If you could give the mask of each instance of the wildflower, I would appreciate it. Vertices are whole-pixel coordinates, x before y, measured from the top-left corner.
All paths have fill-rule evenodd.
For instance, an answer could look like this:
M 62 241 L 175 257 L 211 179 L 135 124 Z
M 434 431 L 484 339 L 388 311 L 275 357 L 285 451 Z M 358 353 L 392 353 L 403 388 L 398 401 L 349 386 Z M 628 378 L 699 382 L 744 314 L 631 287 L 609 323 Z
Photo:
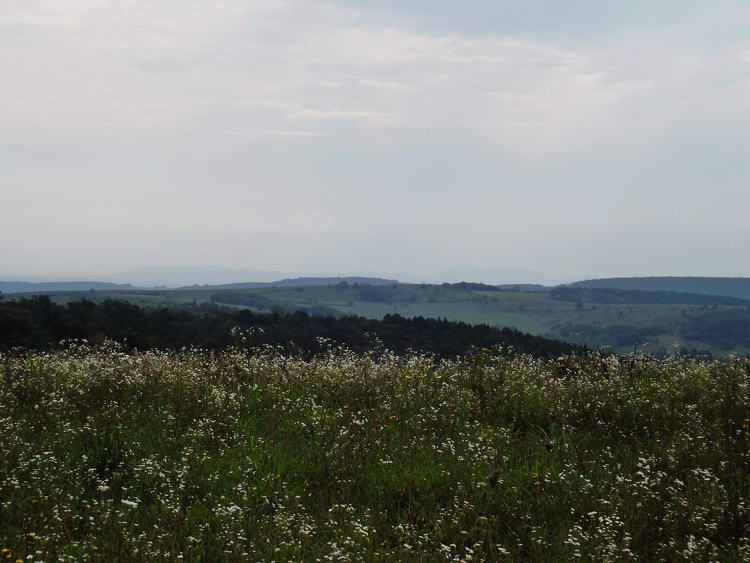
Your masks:
M 135 507 L 139 505 L 135 502 L 128 500 L 124 499 L 120 501 L 126 505 L 131 507 Z

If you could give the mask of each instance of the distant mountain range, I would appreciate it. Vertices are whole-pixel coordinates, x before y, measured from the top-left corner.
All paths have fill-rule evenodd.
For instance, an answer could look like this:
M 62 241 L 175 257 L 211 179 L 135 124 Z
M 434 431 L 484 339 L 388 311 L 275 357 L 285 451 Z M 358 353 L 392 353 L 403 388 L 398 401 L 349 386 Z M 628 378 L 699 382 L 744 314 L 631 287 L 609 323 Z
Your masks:
M 248 289 L 268 287 L 309 287 L 316 286 L 333 285 L 345 282 L 350 284 L 371 285 L 390 285 L 400 283 L 396 280 L 370 277 L 349 276 L 345 277 L 300 277 L 292 279 L 286 279 L 270 282 L 251 282 L 215 285 L 201 285 L 195 284 L 191 286 L 186 286 L 179 289 Z
M 473 266 L 457 266 L 426 274 L 397 273 L 376 271 L 309 274 L 268 270 L 239 269 L 208 265 L 196 266 L 149 266 L 132 269 L 106 278 L 111 281 L 131 283 L 140 286 L 156 286 L 179 287 L 198 285 L 252 284 L 273 282 L 277 284 L 283 282 L 289 285 L 289 280 L 310 279 L 326 280 L 335 278 L 344 279 L 360 277 L 364 279 L 381 280 L 386 279 L 388 284 L 395 280 L 407 283 L 479 282 L 490 284 L 539 284 L 552 285 L 555 281 L 535 271 L 511 268 L 484 268 Z M 375 282 L 360 282 L 374 284 Z
M 199 284 L 204 285 L 214 285 L 236 283 L 259 282 L 269 282 L 300 275 L 298 273 L 250 269 L 239 269 L 208 265 L 199 265 L 197 266 L 149 266 L 136 268 L 122 272 L 116 275 L 107 277 L 115 281 L 129 282 L 136 285 L 154 287 L 158 286 L 177 287 Z
M 268 270 L 235 269 L 218 266 L 186 266 L 182 267 L 146 267 L 133 269 L 115 276 L 102 276 L 106 281 L 87 281 L 46 279 L 29 277 L 27 281 L 19 281 L 17 276 L 0 282 L 0 293 L 39 293 L 69 291 L 108 291 L 163 287 L 190 289 L 244 289 L 270 287 L 303 287 L 338 284 L 342 282 L 382 286 L 397 283 L 451 283 L 464 282 L 496 285 L 502 289 L 545 290 L 556 284 L 553 280 L 533 271 L 508 268 L 482 268 L 471 266 L 458 266 L 423 276 L 406 274 L 396 276 L 362 275 L 303 276 Z M 750 299 L 750 278 L 734 277 L 657 276 L 653 277 L 624 277 L 591 279 L 572 282 L 566 287 L 657 292 L 673 292 Z
M 733 297 L 743 299 L 750 299 L 750 278 L 712 277 L 690 277 L 662 276 L 660 277 L 643 277 L 594 279 L 575 282 L 568 285 L 575 287 L 606 289 L 678 292 L 687 293 Z
M 74 281 L 48 282 L 0 281 L 0 292 L 7 293 L 32 293 L 37 292 L 42 293 L 60 291 L 78 291 L 101 290 L 126 290 L 134 287 L 130 284 L 123 284 L 104 282 Z

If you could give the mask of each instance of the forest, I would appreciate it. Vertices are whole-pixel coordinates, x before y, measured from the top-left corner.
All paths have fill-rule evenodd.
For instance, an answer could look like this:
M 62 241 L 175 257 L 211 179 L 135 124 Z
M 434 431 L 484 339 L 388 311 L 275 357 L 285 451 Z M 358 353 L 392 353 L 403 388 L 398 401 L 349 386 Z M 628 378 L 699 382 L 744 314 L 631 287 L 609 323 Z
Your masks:
M 741 306 L 750 307 L 750 300 L 742 298 L 719 295 L 712 295 L 671 291 L 627 290 L 612 288 L 598 288 L 570 286 L 560 286 L 552 289 L 549 294 L 552 300 L 588 303 L 615 304 L 672 304 L 718 306 Z
M 457 357 L 473 349 L 500 345 L 537 356 L 554 356 L 582 351 L 583 347 L 520 332 L 516 330 L 419 317 L 406 318 L 396 314 L 388 314 L 381 320 L 352 316 L 341 317 L 309 315 L 306 311 L 258 313 L 247 309 L 241 310 L 224 309 L 212 303 L 178 309 L 141 307 L 123 301 L 107 300 L 99 304 L 85 300 L 56 305 L 48 296 L 35 296 L 28 299 L 0 302 L 0 351 L 16 348 L 51 349 L 63 340 L 84 339 L 95 344 L 110 339 L 126 344 L 129 348 L 142 350 L 190 347 L 217 349 L 236 344 L 238 331 L 253 335 L 251 345 L 280 346 L 291 352 L 314 354 L 322 352 L 330 345 L 340 345 L 360 353 L 379 348 L 401 353 L 414 350 L 445 358 Z
M 607 278 L 578 281 L 570 284 L 574 287 L 601 288 L 666 292 L 692 293 L 712 295 L 721 295 L 746 299 L 750 299 L 750 278 L 734 277 L 678 276 L 654 276 L 647 277 Z

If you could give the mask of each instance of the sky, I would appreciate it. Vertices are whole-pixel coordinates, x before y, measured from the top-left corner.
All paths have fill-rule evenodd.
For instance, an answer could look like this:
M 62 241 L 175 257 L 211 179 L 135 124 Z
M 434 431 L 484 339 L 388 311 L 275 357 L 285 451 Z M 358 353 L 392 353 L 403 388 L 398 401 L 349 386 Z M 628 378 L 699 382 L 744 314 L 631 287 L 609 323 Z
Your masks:
M 0 275 L 100 276 L 137 267 L 206 264 L 307 273 L 429 272 L 460 265 L 534 270 L 554 279 L 639 275 L 705 275 L 750 276 L 750 157 L 750 3 L 746 1 L 596 0 L 547 1 L 347 0 L 3 0 L 0 21 Z

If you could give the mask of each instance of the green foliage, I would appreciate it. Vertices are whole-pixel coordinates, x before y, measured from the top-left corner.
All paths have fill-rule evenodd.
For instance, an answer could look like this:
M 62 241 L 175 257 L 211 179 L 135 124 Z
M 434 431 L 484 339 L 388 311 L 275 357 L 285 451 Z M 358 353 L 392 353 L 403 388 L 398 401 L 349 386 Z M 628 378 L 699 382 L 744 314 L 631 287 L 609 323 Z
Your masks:
M 561 301 L 612 304 L 678 304 L 701 305 L 748 306 L 750 301 L 733 297 L 697 294 L 668 291 L 625 290 L 610 288 L 596 288 L 561 286 L 552 289 L 549 294 L 550 299 Z
M 356 297 L 361 301 L 374 302 L 385 302 L 392 301 L 394 292 L 393 290 L 389 291 L 387 288 L 368 286 L 359 288 L 356 293 Z
M 54 348 L 61 340 L 84 339 L 98 344 L 107 338 L 126 343 L 131 348 L 143 349 L 188 347 L 221 348 L 234 343 L 233 329 L 254 329 L 253 343 L 277 346 L 314 355 L 325 351 L 329 341 L 361 352 L 384 347 L 400 354 L 413 349 L 448 358 L 463 354 L 472 348 L 502 344 L 536 355 L 557 355 L 582 350 L 577 346 L 512 330 L 419 317 L 408 319 L 398 315 L 387 315 L 380 321 L 351 316 L 342 318 L 312 316 L 304 311 L 286 312 L 281 306 L 268 313 L 258 313 L 248 310 L 213 310 L 204 303 L 197 310 L 145 309 L 125 302 L 108 300 L 98 304 L 85 300 L 58 305 L 45 296 L 0 305 L 0 351 L 18 347 L 42 349 Z M 229 298 L 251 302 L 264 297 L 251 294 L 228 292 Z M 326 308 L 315 306 L 310 309 L 322 311 Z
M 442 284 L 444 288 L 445 287 L 462 290 L 493 291 L 500 291 L 500 288 L 498 286 L 475 282 L 464 282 L 459 282 L 450 284 L 446 283 Z M 516 290 L 518 290 L 518 286 L 516 286 Z
M 240 305 L 253 308 L 257 310 L 261 310 L 292 313 L 298 311 L 303 311 L 310 314 L 339 317 L 344 315 L 339 310 L 329 307 L 317 305 L 305 306 L 295 303 L 290 303 L 272 299 L 260 294 L 237 291 L 223 291 L 211 295 L 211 301 L 224 304 Z
M 665 292 L 677 292 L 724 296 L 746 299 L 750 299 L 750 278 L 708 277 L 699 277 L 659 276 L 652 277 L 610 278 L 589 280 L 574 282 L 572 287 L 603 288 L 610 288 L 624 290 L 635 290 Z
M 528 291 L 519 291 L 516 285 L 501 291 L 459 288 L 454 285 L 423 285 L 407 284 L 371 286 L 350 280 L 346 289 L 332 285 L 311 287 L 267 287 L 258 289 L 190 290 L 135 290 L 126 292 L 60 293 L 49 295 L 57 303 L 77 302 L 82 298 L 102 304 L 108 300 L 124 300 L 150 309 L 164 307 L 200 314 L 224 313 L 248 308 L 254 311 L 288 313 L 304 309 L 309 315 L 342 316 L 354 315 L 377 320 L 395 314 L 408 318 L 423 317 L 510 328 L 549 338 L 562 338 L 575 342 L 589 342 L 591 346 L 605 345 L 620 353 L 629 353 L 634 341 L 650 343 L 648 350 L 655 352 L 672 349 L 675 344 L 710 351 L 715 354 L 744 353 L 748 349 L 740 347 L 722 347 L 732 339 L 687 340 L 680 329 L 686 320 L 705 314 L 706 307 L 745 310 L 744 306 L 717 304 L 741 301 L 733 298 L 661 292 L 624 292 L 605 290 L 592 290 L 576 285 L 573 289 L 598 300 L 607 299 L 626 301 L 649 300 L 661 303 L 595 303 L 591 301 L 560 301 L 549 298 L 550 292 L 524 286 Z M 562 334 L 569 325 L 588 325 L 592 327 L 628 326 L 634 337 L 622 339 L 626 331 L 615 328 L 602 330 L 593 338 L 588 334 L 582 339 Z M 216 322 L 217 340 L 227 331 L 220 326 L 221 315 L 210 316 L 211 322 Z M 196 321 L 182 320 L 177 325 L 194 328 Z M 190 339 L 186 334 L 180 341 L 182 345 L 190 345 Z M 609 334 L 617 338 L 606 340 Z M 629 344 L 617 346 L 626 340 Z
M 731 311 L 712 311 L 699 316 L 692 317 L 686 320 L 681 329 L 681 336 L 688 340 L 704 342 L 723 349 L 731 349 L 739 347 L 750 349 L 750 310 L 733 310 Z
M 560 335 L 568 341 L 586 345 L 596 349 L 609 346 L 618 347 L 630 347 L 648 342 L 653 337 L 668 332 L 665 328 L 656 326 L 640 328 L 628 325 L 618 324 L 601 326 L 582 324 L 566 324 L 560 330 Z
M 436 561 L 481 560 L 535 561 L 710 560 L 740 561 L 750 559 L 750 363 L 739 359 L 725 364 L 590 356 L 540 360 L 495 350 L 440 364 L 422 356 L 360 355 L 342 350 L 308 361 L 267 350 L 127 354 L 109 342 L 98 348 L 75 346 L 58 353 L 0 357 L 0 546 L 11 560 L 140 561 Z

